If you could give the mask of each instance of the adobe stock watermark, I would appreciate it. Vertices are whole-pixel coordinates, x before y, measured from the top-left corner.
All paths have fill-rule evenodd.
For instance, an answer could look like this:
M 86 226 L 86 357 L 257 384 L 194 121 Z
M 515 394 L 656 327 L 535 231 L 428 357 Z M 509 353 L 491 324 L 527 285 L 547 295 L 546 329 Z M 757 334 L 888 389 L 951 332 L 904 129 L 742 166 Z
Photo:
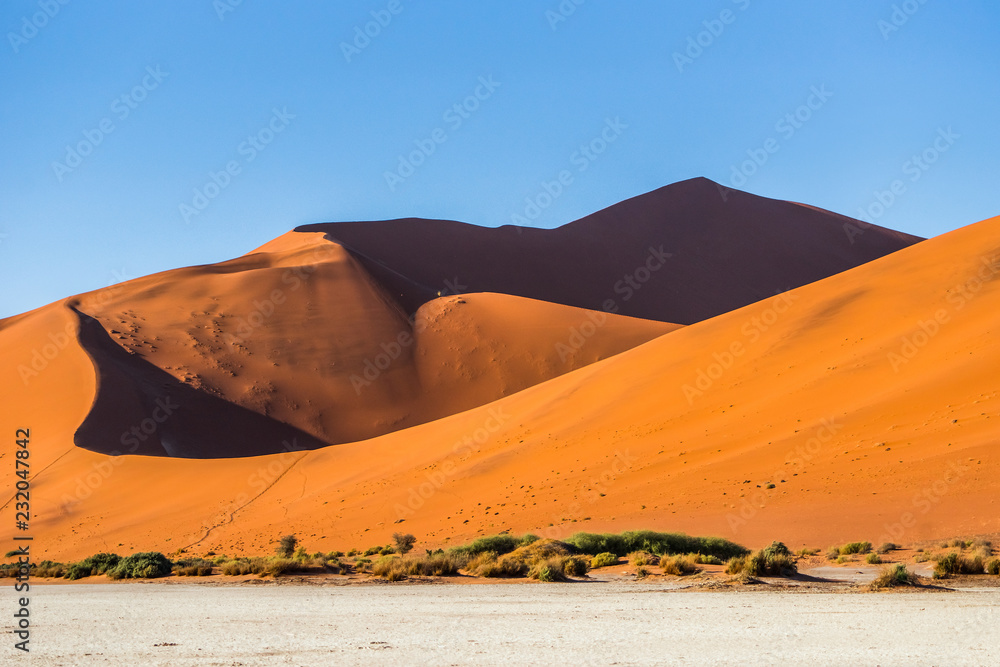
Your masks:
M 19 32 L 8 31 L 7 36 L 8 40 L 15 54 L 18 54 L 22 46 L 26 45 L 59 14 L 63 6 L 68 5 L 71 0 L 38 0 L 37 5 L 39 10 L 30 15 L 22 16 Z
M 877 22 L 877 26 L 883 37 L 884 41 L 888 41 L 893 33 L 898 32 L 929 0 L 905 0 L 898 4 L 893 4 L 891 13 L 888 20 L 880 18 Z
M 448 457 L 443 460 L 436 470 L 424 474 L 426 481 L 408 489 L 406 493 L 406 504 L 396 502 L 394 509 L 398 521 L 411 517 L 424 506 L 428 499 L 435 495 L 459 470 L 459 459 L 465 455 L 477 453 L 483 445 L 511 419 L 510 415 L 504 412 L 502 405 L 490 408 L 482 425 L 455 442 Z
M 901 179 L 894 179 L 885 190 L 876 190 L 873 194 L 873 201 L 859 208 L 857 213 L 858 221 L 844 223 L 843 228 L 850 242 L 855 244 L 855 239 L 876 223 L 908 191 L 907 183 Z M 937 135 L 931 144 L 919 153 L 913 155 L 901 165 L 902 175 L 908 176 L 909 183 L 917 183 L 961 137 L 950 127 L 937 129 Z
M 466 121 L 470 119 L 475 112 L 479 110 L 483 102 L 489 100 L 501 85 L 491 75 L 478 77 L 478 84 L 470 94 L 444 111 L 442 118 L 447 127 L 439 127 L 430 132 L 426 138 L 414 140 L 415 149 L 404 155 L 399 155 L 397 167 L 394 171 L 385 171 L 383 175 L 389 190 L 393 192 L 418 170 L 437 149 L 439 145 L 444 144 L 449 139 L 449 131 L 453 133 L 459 130 Z
M 725 375 L 734 365 L 737 359 L 746 353 L 747 349 L 758 341 L 769 329 L 773 327 L 790 308 L 799 297 L 787 290 L 771 299 L 766 307 L 758 314 L 748 319 L 740 328 L 744 339 L 734 341 L 722 351 L 717 351 L 712 354 L 713 361 L 706 366 L 698 369 L 694 381 L 683 385 L 682 391 L 689 404 L 693 405 L 696 399 L 701 397 L 714 386 L 715 382 Z
M 742 497 L 737 512 L 728 512 L 726 518 L 730 530 L 735 534 L 757 516 L 780 491 L 780 484 L 786 482 L 785 478 L 802 473 L 826 445 L 835 439 L 838 432 L 842 430 L 843 425 L 836 422 L 835 418 L 823 418 L 815 429 L 814 435 L 805 442 L 788 451 L 785 456 L 785 465 L 773 472 L 768 484 Z
M 727 27 L 736 22 L 738 13 L 728 8 L 721 11 L 717 18 L 709 19 L 701 22 L 704 29 L 688 37 L 686 47 L 681 51 L 674 51 L 672 58 L 680 74 L 684 72 L 685 67 L 692 65 L 698 59 L 722 36 Z M 752 0 L 732 0 L 739 11 L 744 11 L 750 7 Z
M 734 188 L 742 188 L 754 174 L 767 163 L 772 156 L 780 151 L 783 141 L 787 142 L 795 136 L 834 95 L 823 85 L 810 87 L 810 93 L 803 104 L 778 119 L 774 127 L 780 138 L 769 137 L 760 148 L 748 149 L 746 153 L 749 159 L 742 162 L 739 166 L 731 165 L 730 186 Z M 724 200 L 728 199 L 728 193 L 719 188 Z
M 566 22 L 577 11 L 578 7 L 584 4 L 587 0 L 561 0 L 555 8 L 546 10 L 544 15 L 552 31 L 556 31 L 561 23 Z
M 619 305 L 617 298 L 608 298 L 602 304 L 603 311 L 588 311 L 586 320 L 578 326 L 570 327 L 568 339 L 555 343 L 555 350 L 559 355 L 560 361 L 564 362 L 585 346 L 586 344 L 608 320 L 608 313 L 618 313 Z M 660 270 L 673 255 L 664 251 L 662 244 L 658 248 L 650 246 L 645 261 L 633 271 L 625 275 L 613 285 L 614 293 L 621 296 L 621 302 L 627 302 Z
M 243 0 L 213 0 L 212 6 L 221 22 L 225 20 L 227 14 L 234 12 L 237 8 L 243 4 Z
M 73 495 L 63 494 L 61 501 L 62 510 L 67 513 L 72 512 L 75 506 L 88 498 L 107 481 L 124 461 L 123 455 L 135 453 L 143 442 L 147 441 L 174 413 L 181 406 L 172 401 L 171 396 L 156 399 L 155 406 L 149 416 L 122 433 L 119 442 L 126 451 L 114 450 L 102 461 L 93 463 L 89 472 L 80 475 L 75 479 L 76 486 Z
M 564 193 L 566 188 L 573 184 L 575 177 L 571 169 L 562 169 L 552 181 L 542 181 L 540 190 L 536 195 L 526 197 L 523 212 L 511 214 L 511 224 L 521 227 L 531 226 L 532 221 L 536 220 Z M 618 140 L 629 126 L 620 120 L 620 116 L 613 119 L 607 118 L 601 131 L 590 141 L 581 145 L 569 156 L 569 161 L 578 173 L 583 173 L 614 143 Z
M 371 45 L 372 41 L 378 37 L 393 21 L 395 17 L 402 13 L 405 8 L 400 0 L 390 0 L 384 8 L 371 11 L 372 20 L 360 25 L 355 26 L 353 33 L 353 39 L 349 42 L 342 41 L 339 46 L 347 62 L 351 63 L 353 58 L 359 55 Z
M 250 135 L 236 147 L 235 151 L 240 158 L 228 161 L 222 170 L 209 172 L 207 181 L 200 187 L 194 188 L 191 203 L 183 202 L 179 204 L 179 213 L 185 224 L 190 223 L 192 217 L 200 215 L 227 188 L 231 185 L 233 178 L 242 173 L 243 167 L 251 163 L 282 133 L 286 130 L 296 115 L 288 112 L 287 107 L 279 109 L 275 107 L 269 120 L 258 130 Z
M 952 306 L 951 310 L 943 308 L 936 311 L 931 318 L 918 320 L 916 331 L 903 337 L 898 348 L 888 353 L 886 357 L 894 372 L 898 373 L 900 369 L 914 359 L 952 320 L 953 315 L 967 306 L 981 291 L 986 283 L 996 279 L 1000 272 L 1000 256 L 982 258 L 980 266 L 973 277 L 949 290 L 946 301 Z
M 144 68 L 146 73 L 142 80 L 130 90 L 114 98 L 109 107 L 113 116 L 107 116 L 100 120 L 94 128 L 82 131 L 83 139 L 73 145 L 67 144 L 63 161 L 53 161 L 51 166 L 58 182 L 62 182 L 65 176 L 82 165 L 84 158 L 92 154 L 117 127 L 115 119 L 120 123 L 127 119 L 169 75 L 157 65 Z
M 394 340 L 380 343 L 381 352 L 370 358 L 366 358 L 362 365 L 363 369 L 360 373 L 352 373 L 350 380 L 356 395 L 360 396 L 362 390 L 370 386 L 400 358 L 406 350 L 415 344 L 417 337 L 425 331 L 428 325 L 426 318 L 417 316 L 419 311 L 410 315 L 408 319 L 409 328 L 401 330 Z M 469 287 L 460 283 L 457 276 L 452 280 L 444 280 L 445 288 L 437 292 L 438 297 L 463 293 Z

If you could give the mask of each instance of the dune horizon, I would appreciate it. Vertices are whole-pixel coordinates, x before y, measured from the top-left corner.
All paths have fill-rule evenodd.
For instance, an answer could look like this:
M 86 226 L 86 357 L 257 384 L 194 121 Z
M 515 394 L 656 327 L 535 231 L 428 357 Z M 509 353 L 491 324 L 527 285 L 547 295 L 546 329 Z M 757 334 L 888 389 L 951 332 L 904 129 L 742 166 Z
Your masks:
M 673 530 L 716 535 L 755 547 L 779 539 L 806 547 L 857 539 L 907 541 L 1000 533 L 990 489 L 998 465 L 988 447 L 1000 428 L 997 392 L 990 389 L 988 369 L 997 358 L 988 345 L 1000 260 L 996 217 L 926 241 L 797 203 L 768 200 L 694 178 L 632 199 L 554 230 L 489 228 L 426 219 L 306 225 L 228 262 L 157 273 L 0 320 L 1 364 L 12 379 L 2 398 L 22 427 L 34 430 L 35 527 L 45 557 L 76 558 L 104 549 L 266 553 L 280 534 L 293 533 L 324 551 L 381 543 L 401 527 L 437 547 L 501 531 L 560 537 L 576 531 Z

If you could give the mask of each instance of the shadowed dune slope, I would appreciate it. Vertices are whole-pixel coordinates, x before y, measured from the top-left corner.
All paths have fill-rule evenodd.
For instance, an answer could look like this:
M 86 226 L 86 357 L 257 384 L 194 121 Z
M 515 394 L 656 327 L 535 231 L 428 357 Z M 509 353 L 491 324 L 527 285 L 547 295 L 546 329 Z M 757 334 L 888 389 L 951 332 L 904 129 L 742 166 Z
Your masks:
M 76 297 L 68 306 L 80 321 L 79 342 L 92 361 L 97 379 L 96 395 L 82 385 L 79 400 L 93 404 L 75 434 L 76 445 L 98 452 L 198 458 L 251 456 L 362 440 L 476 407 L 638 345 L 678 327 L 672 324 L 593 312 L 506 295 L 480 294 L 442 297 L 426 303 L 411 317 L 347 251 L 319 234 L 297 235 L 294 243 L 223 263 L 166 272 Z M 28 360 L 31 346 L 47 334 L 30 323 L 39 317 L 19 316 L 0 329 L 9 342 L 4 358 Z M 77 345 L 76 328 L 60 334 Z
M 395 298 L 412 308 L 457 284 L 470 292 L 498 292 L 654 320 L 689 324 L 716 316 L 783 291 L 833 275 L 916 243 L 922 239 L 800 204 L 769 199 L 722 187 L 705 178 L 698 178 L 674 184 L 615 205 L 554 230 L 513 227 L 486 228 L 450 221 L 414 219 L 306 225 L 295 230 L 302 233 L 320 232 L 343 244 L 390 290 Z
M 111 473 L 92 486 L 84 485 L 88 472 L 110 463 L 94 452 L 74 448 L 38 474 L 36 545 L 46 554 L 65 558 L 89 553 L 108 543 L 123 551 L 188 546 L 195 551 L 269 551 L 279 535 L 295 532 L 310 551 L 385 543 L 393 531 L 413 532 L 428 548 L 507 529 L 558 536 L 579 530 L 646 528 L 720 534 L 755 547 L 779 538 L 794 546 L 823 546 L 848 540 L 909 542 L 957 535 L 998 534 L 1000 399 L 995 370 L 1000 367 L 1000 217 L 910 247 L 852 270 L 683 329 L 486 405 L 370 440 L 305 452 L 211 461 L 126 456 L 117 458 Z M 56 441 L 38 440 L 38 456 L 52 460 Z

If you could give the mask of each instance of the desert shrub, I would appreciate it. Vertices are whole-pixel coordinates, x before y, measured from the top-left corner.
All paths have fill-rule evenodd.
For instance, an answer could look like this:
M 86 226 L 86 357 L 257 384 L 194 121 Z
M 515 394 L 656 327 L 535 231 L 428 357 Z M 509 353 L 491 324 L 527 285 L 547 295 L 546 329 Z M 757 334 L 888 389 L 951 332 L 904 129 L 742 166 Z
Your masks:
M 249 562 L 243 559 L 235 559 L 224 562 L 221 567 L 222 574 L 228 576 L 240 576 L 250 574 L 251 570 Z
M 882 559 L 878 554 L 873 552 L 866 555 L 866 562 L 869 564 L 882 564 Z
M 214 565 L 221 565 L 231 560 L 227 556 L 223 555 L 215 557 L 212 561 Z
M 178 576 L 207 576 L 212 574 L 213 570 L 213 562 L 200 558 L 190 558 L 180 560 L 174 563 L 173 568 L 173 573 Z
M 967 556 L 952 552 L 939 559 L 934 569 L 933 577 L 937 579 L 946 578 L 951 575 L 966 574 L 974 575 L 985 573 L 985 567 L 981 555 Z
M 826 557 L 828 560 L 835 561 L 840 557 L 840 548 L 837 546 L 833 546 L 828 549 L 826 553 Z
M 276 553 L 279 557 L 288 558 L 292 557 L 298 543 L 298 540 L 294 534 L 287 534 L 289 535 L 282 536 L 276 549 Z
M 327 554 L 327 560 L 336 560 L 341 558 L 345 556 L 344 552 L 340 551 L 332 551 Z
M 529 578 L 544 582 L 550 582 L 565 581 L 566 577 L 562 565 L 562 559 L 558 557 L 552 557 L 547 559 L 541 560 L 532 565 L 528 573 Z
M 872 543 L 865 541 L 867 542 L 853 542 L 842 545 L 839 549 L 839 553 L 842 555 L 861 554 L 865 554 L 871 551 L 872 547 Z
M 692 554 L 687 555 L 692 559 L 694 563 L 699 564 L 719 565 L 723 564 L 723 561 L 714 555 Z
M 695 553 L 715 556 L 721 559 L 727 559 L 749 553 L 746 548 L 722 538 L 714 537 L 694 537 L 681 533 L 663 533 L 652 531 L 627 531 L 620 534 L 612 534 L 576 533 L 564 541 L 584 553 L 595 555 L 606 551 L 621 557 L 637 551 L 644 551 L 656 556 Z
M 640 566 L 635 568 L 635 575 L 637 579 L 643 579 L 649 576 L 649 571 L 645 566 Z
M 160 552 L 142 552 L 121 558 L 116 565 L 107 571 L 107 575 L 112 579 L 143 578 L 155 578 L 167 576 L 171 573 L 172 565 L 171 561 Z
M 802 548 L 797 553 L 798 556 L 803 558 L 812 556 L 818 554 L 821 550 L 817 548 Z
M 347 556 L 350 557 L 355 557 L 359 554 L 359 550 L 354 548 L 352 548 L 347 552 Z
M 64 577 L 67 568 L 64 564 L 48 560 L 44 560 L 38 564 L 32 572 L 32 576 L 43 578 L 60 578 Z
M 949 547 L 953 548 L 964 549 L 966 545 L 965 540 L 954 538 L 949 541 L 943 544 L 944 547 Z
M 411 534 L 394 533 L 392 536 L 395 546 L 395 550 L 399 553 L 404 555 L 412 549 L 417 538 Z
M 1000 559 L 993 558 L 984 563 L 984 569 L 985 573 L 993 575 L 1000 575 Z
M 363 557 L 357 559 L 354 564 L 355 567 L 358 571 L 365 572 L 370 568 L 372 562 L 369 558 Z
M 931 559 L 931 554 L 928 552 L 920 552 L 915 555 L 915 562 L 920 563 L 925 562 Z
M 746 573 L 747 577 L 772 576 L 789 576 L 798 572 L 795 558 L 784 544 L 780 542 L 774 542 L 767 547 L 744 557 L 731 559 L 727 564 L 726 573 L 738 575 Z
M 92 569 L 90 565 L 82 562 L 70 564 L 63 577 L 70 580 L 77 580 L 83 578 L 92 576 Z
M 914 586 L 919 585 L 919 578 L 908 570 L 904 564 L 901 563 L 890 566 L 883 567 L 879 575 L 870 583 L 870 590 L 876 590 L 901 586 Z
M 583 576 L 590 567 L 590 558 L 571 553 L 571 547 L 559 541 L 547 539 L 536 539 L 533 535 L 531 540 L 508 553 L 500 555 L 493 551 L 482 552 L 468 559 L 465 569 L 471 574 L 484 577 L 517 577 L 526 576 L 543 581 L 561 581 L 570 576 Z M 461 556 L 452 552 L 452 556 Z
M 367 557 L 380 554 L 383 548 L 384 547 L 378 546 L 373 546 L 365 550 L 362 555 L 365 557 Z
M 603 552 L 593 556 L 591 563 L 591 568 L 594 569 L 618 564 L 618 558 L 616 555 L 609 552 Z
M 386 546 L 381 548 L 378 552 L 379 555 L 384 556 L 395 554 L 396 552 L 394 548 L 390 546 Z
M 835 562 L 838 564 L 843 564 L 849 562 L 852 560 L 847 557 L 848 556 L 841 555 L 836 558 Z
M 501 534 L 481 537 L 466 545 L 452 548 L 450 553 L 472 557 L 485 552 L 492 552 L 498 555 L 509 553 L 522 546 L 527 546 L 538 540 L 537 536 L 528 534 L 521 537 L 517 537 L 509 534 Z
M 637 551 L 632 553 L 627 556 L 630 563 L 635 566 L 646 566 L 651 565 L 660 560 L 651 554 L 643 551 Z
M 293 557 L 298 560 L 303 561 L 310 558 L 308 553 L 305 548 L 300 546 L 295 552 Z
M 885 554 L 890 552 L 896 550 L 900 549 L 899 545 L 891 542 L 885 542 L 878 547 L 876 551 L 880 554 Z
M 696 573 L 699 569 L 697 566 L 696 559 L 691 555 L 683 556 L 662 556 L 659 561 L 659 565 L 665 574 L 680 576 Z
M 92 575 L 98 575 L 103 574 L 118 565 L 122 558 L 116 554 L 102 552 L 89 557 L 80 563 L 90 567 L 92 571 Z

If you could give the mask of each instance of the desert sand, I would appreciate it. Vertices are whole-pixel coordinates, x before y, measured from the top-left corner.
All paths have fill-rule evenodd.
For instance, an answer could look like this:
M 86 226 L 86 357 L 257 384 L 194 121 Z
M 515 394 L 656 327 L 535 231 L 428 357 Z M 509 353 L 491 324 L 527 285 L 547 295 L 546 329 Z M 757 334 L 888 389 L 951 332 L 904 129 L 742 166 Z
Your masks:
M 850 245 L 840 217 L 783 202 L 776 210 L 816 214 L 845 239 L 831 254 L 892 238 L 903 249 L 861 265 L 688 326 L 611 316 L 563 360 L 558 346 L 603 312 L 542 300 L 546 293 L 436 295 L 416 308 L 429 322 L 404 359 L 356 394 L 337 363 L 364 360 L 409 328 L 405 299 L 348 250 L 362 241 L 337 231 L 299 231 L 232 262 L 171 272 L 71 299 L 0 322 L 3 372 L 12 379 L 37 355 L 39 370 L 4 387 L 4 428 L 32 428 L 34 532 L 40 557 L 68 560 L 100 551 L 270 552 L 278 535 L 295 532 L 310 551 L 382 545 L 393 531 L 413 532 L 427 549 L 506 530 L 556 537 L 574 532 L 646 528 L 718 535 L 755 547 L 779 538 L 793 547 L 817 547 L 857 539 L 900 542 L 1000 532 L 995 489 L 1000 408 L 996 386 L 1000 217 L 920 243 L 866 226 Z M 316 269 L 282 305 L 296 316 L 272 319 L 226 349 L 227 335 L 240 336 L 239 320 L 292 271 L 305 265 Z M 134 426 L 156 456 L 111 456 Z M 156 400 L 194 401 L 193 417 L 156 410 Z M 698 303 L 714 283 L 671 283 Z M 384 255 L 378 265 L 409 276 L 409 268 Z M 757 264 L 717 260 L 714 270 L 734 279 L 729 267 Z M 736 302 L 767 282 L 741 281 Z M 185 459 L 207 451 L 236 458 Z M 603 277 L 596 270 L 579 284 L 598 285 Z M 290 440 L 312 451 L 281 451 Z M 738 249 L 755 258 L 762 250 L 745 244 Z M 837 261 L 861 264 L 858 254 Z

